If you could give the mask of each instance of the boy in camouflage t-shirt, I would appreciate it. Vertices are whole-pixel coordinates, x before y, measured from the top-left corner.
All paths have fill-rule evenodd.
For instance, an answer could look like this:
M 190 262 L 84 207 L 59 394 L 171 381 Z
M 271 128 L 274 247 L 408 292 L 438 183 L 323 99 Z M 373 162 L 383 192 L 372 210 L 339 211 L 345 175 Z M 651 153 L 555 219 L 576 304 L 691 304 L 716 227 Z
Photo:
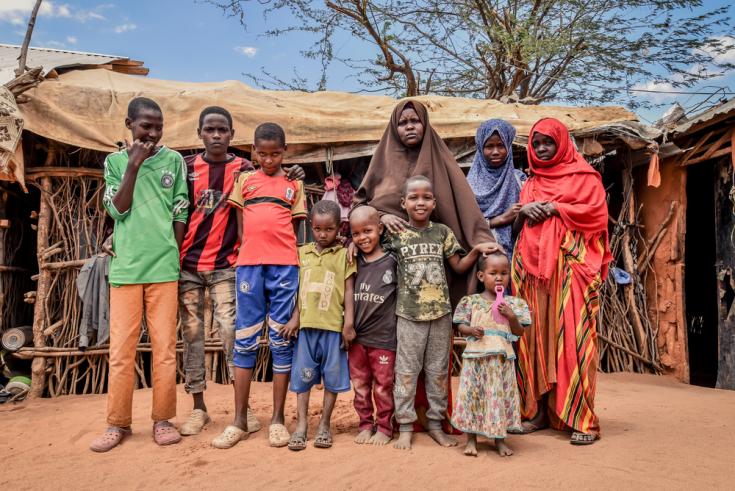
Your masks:
M 466 256 L 452 231 L 447 226 L 429 221 L 436 204 L 431 181 L 423 176 L 414 176 L 407 180 L 402 190 L 401 205 L 409 216 L 409 226 L 402 232 L 389 236 L 386 249 L 394 252 L 398 260 L 397 341 L 394 394 L 396 419 L 400 425 L 400 436 L 394 447 L 404 449 L 410 448 L 414 422 L 417 418 L 414 403 L 418 376 L 423 369 L 429 408 L 427 412 L 429 435 L 441 446 L 455 446 L 457 442 L 442 432 L 441 423 L 445 416 L 448 402 L 448 369 L 452 329 L 451 308 L 444 264 L 445 260 L 454 271 L 462 273 L 468 270 L 482 253 L 489 253 L 497 249 L 496 243 L 477 244 Z

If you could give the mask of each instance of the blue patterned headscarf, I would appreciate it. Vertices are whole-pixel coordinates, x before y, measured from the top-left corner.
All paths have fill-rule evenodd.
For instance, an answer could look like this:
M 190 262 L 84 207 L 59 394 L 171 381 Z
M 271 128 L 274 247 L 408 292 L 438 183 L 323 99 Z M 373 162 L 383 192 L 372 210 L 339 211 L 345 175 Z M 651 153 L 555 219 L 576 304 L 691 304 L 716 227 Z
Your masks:
M 519 202 L 520 188 L 519 182 L 526 181 L 526 175 L 521 171 L 514 168 L 513 161 L 512 143 L 515 137 L 516 132 L 513 126 L 503 120 L 497 119 L 491 119 L 481 124 L 477 131 L 476 138 L 476 151 L 473 162 L 467 177 L 469 183 L 475 195 L 478 204 L 485 218 L 491 218 L 501 215 L 512 205 Z M 495 133 L 497 133 L 508 152 L 504 163 L 499 167 L 494 167 L 484 158 L 483 149 L 486 142 Z M 511 258 L 513 249 L 512 225 L 491 229 L 497 240 L 504 248 Z

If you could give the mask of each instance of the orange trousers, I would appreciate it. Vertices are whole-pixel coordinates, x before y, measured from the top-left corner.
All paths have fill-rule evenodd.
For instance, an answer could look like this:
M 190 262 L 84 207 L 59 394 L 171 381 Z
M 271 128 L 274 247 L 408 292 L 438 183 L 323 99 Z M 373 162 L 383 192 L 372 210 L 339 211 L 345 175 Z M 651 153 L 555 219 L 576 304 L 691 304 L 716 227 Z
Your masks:
M 160 283 L 124 285 L 110 288 L 110 341 L 107 410 L 107 424 L 114 426 L 124 427 L 132 424 L 132 402 L 135 383 L 135 366 L 136 353 L 144 311 L 152 349 L 152 411 L 151 416 L 154 422 L 168 420 L 176 416 L 176 333 L 178 298 L 178 281 Z

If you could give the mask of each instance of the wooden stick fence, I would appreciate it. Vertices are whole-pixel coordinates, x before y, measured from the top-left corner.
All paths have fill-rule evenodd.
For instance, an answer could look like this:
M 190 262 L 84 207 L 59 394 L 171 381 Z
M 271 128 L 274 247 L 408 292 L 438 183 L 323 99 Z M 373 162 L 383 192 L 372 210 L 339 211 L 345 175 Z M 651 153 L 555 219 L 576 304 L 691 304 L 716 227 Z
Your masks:
M 82 306 L 77 294 L 76 277 L 85 260 L 100 251 L 104 235 L 105 214 L 101 200 L 104 187 L 102 169 L 62 166 L 69 159 L 62 147 L 51 144 L 44 166 L 27 168 L 28 181 L 41 192 L 41 204 L 39 212 L 37 251 L 39 274 L 34 277 L 37 282 L 36 290 L 26 295 L 26 301 L 34 303 L 34 347 L 21 349 L 15 356 L 25 359 L 32 359 L 32 396 L 97 393 L 106 392 L 108 346 L 92 346 L 82 352 L 78 345 Z M 207 312 L 205 316 L 206 366 L 207 379 L 225 383 L 230 381 L 228 369 L 217 332 L 213 332 L 210 301 L 207 297 L 205 303 Z M 150 347 L 144 336 L 138 346 L 136 361 L 137 387 L 147 387 L 150 383 Z M 254 379 L 264 381 L 269 377 L 270 354 L 267 345 L 267 328 L 264 328 L 262 345 L 254 372 Z M 310 205 L 319 199 L 324 190 L 318 186 L 307 186 L 307 198 Z M 181 356 L 177 356 L 179 381 L 184 379 Z M 90 153 L 89 160 L 99 161 L 101 156 Z M 309 236 L 305 224 L 302 230 L 303 237 Z M 177 353 L 183 353 L 181 340 L 177 347 Z M 84 155 L 78 155 L 79 161 L 85 161 Z
M 611 273 L 600 290 L 600 304 L 598 328 L 598 335 L 600 359 L 600 370 L 607 372 L 625 371 L 643 373 L 662 373 L 663 369 L 660 364 L 657 343 L 657 331 L 646 314 L 648 310 L 645 292 L 645 283 L 648 270 L 647 266 L 660 240 L 655 238 L 651 243 L 646 242 L 642 234 L 638 218 L 641 209 L 636 207 L 634 195 L 632 167 L 629 151 L 625 155 L 625 166 L 622 170 L 623 194 L 624 201 L 618 219 L 612 220 L 614 227 L 610 239 L 610 246 L 614 260 L 611 265 L 619 264 L 631 277 L 631 283 L 627 285 L 618 285 Z M 639 244 L 643 244 L 643 255 L 638 257 Z M 671 217 L 667 217 L 663 226 L 669 222 Z
M 25 302 L 34 303 L 33 331 L 34 347 L 22 349 L 16 356 L 32 360 L 32 396 L 99 393 L 106 392 L 107 346 L 92 346 L 83 352 L 78 346 L 82 310 L 75 283 L 78 271 L 86 259 L 98 252 L 104 238 L 103 181 L 101 168 L 69 167 L 69 155 L 65 148 L 51 143 L 44 166 L 28 168 L 28 181 L 41 192 L 38 226 L 37 254 L 39 267 L 36 290 L 26 294 Z M 638 210 L 634 201 L 632 172 L 629 157 L 624 172 L 624 205 L 619 216 L 611 221 L 615 226 L 610 240 L 613 254 L 633 278 L 632 286 L 620 286 L 609 277 L 602 287 L 598 334 L 600 343 L 601 371 L 661 372 L 657 349 L 656 331 L 648 319 L 644 286 L 649 264 L 664 231 L 663 227 L 650 243 L 643 240 L 638 223 Z M 217 333 L 212 331 L 211 307 L 205 319 L 207 380 L 229 383 L 229 375 Z M 136 367 L 139 388 L 150 385 L 150 347 L 145 336 L 137 348 Z M 269 378 L 270 353 L 267 346 L 267 331 L 265 327 L 253 377 L 258 381 Z M 306 186 L 309 207 L 320 199 L 324 189 L 319 186 Z M 83 149 L 74 157 L 80 161 L 101 161 L 101 155 Z M 5 282 L 23 272 L 6 269 L 0 276 Z M 309 240 L 308 224 L 306 220 L 299 234 L 302 240 Z M 179 381 L 184 379 L 181 356 L 177 356 Z M 454 348 L 458 356 L 462 349 L 460 340 Z M 183 345 L 179 343 L 176 353 L 182 353 Z

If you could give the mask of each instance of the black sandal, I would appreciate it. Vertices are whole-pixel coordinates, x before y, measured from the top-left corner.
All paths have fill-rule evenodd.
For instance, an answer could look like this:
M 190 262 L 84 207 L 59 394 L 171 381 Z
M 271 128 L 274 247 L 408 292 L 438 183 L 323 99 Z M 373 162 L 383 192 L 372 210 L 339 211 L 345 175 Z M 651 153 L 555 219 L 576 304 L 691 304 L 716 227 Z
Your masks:
M 322 448 L 324 449 L 331 448 L 333 443 L 331 434 L 328 430 L 320 432 L 316 435 L 314 442 L 314 448 Z
M 296 451 L 300 451 L 305 449 L 307 440 L 305 432 L 294 432 L 291 436 L 290 441 L 289 439 L 288 446 L 289 450 Z
M 586 433 L 574 431 L 569 442 L 573 445 L 590 445 L 599 439 L 599 435 L 595 433 Z

